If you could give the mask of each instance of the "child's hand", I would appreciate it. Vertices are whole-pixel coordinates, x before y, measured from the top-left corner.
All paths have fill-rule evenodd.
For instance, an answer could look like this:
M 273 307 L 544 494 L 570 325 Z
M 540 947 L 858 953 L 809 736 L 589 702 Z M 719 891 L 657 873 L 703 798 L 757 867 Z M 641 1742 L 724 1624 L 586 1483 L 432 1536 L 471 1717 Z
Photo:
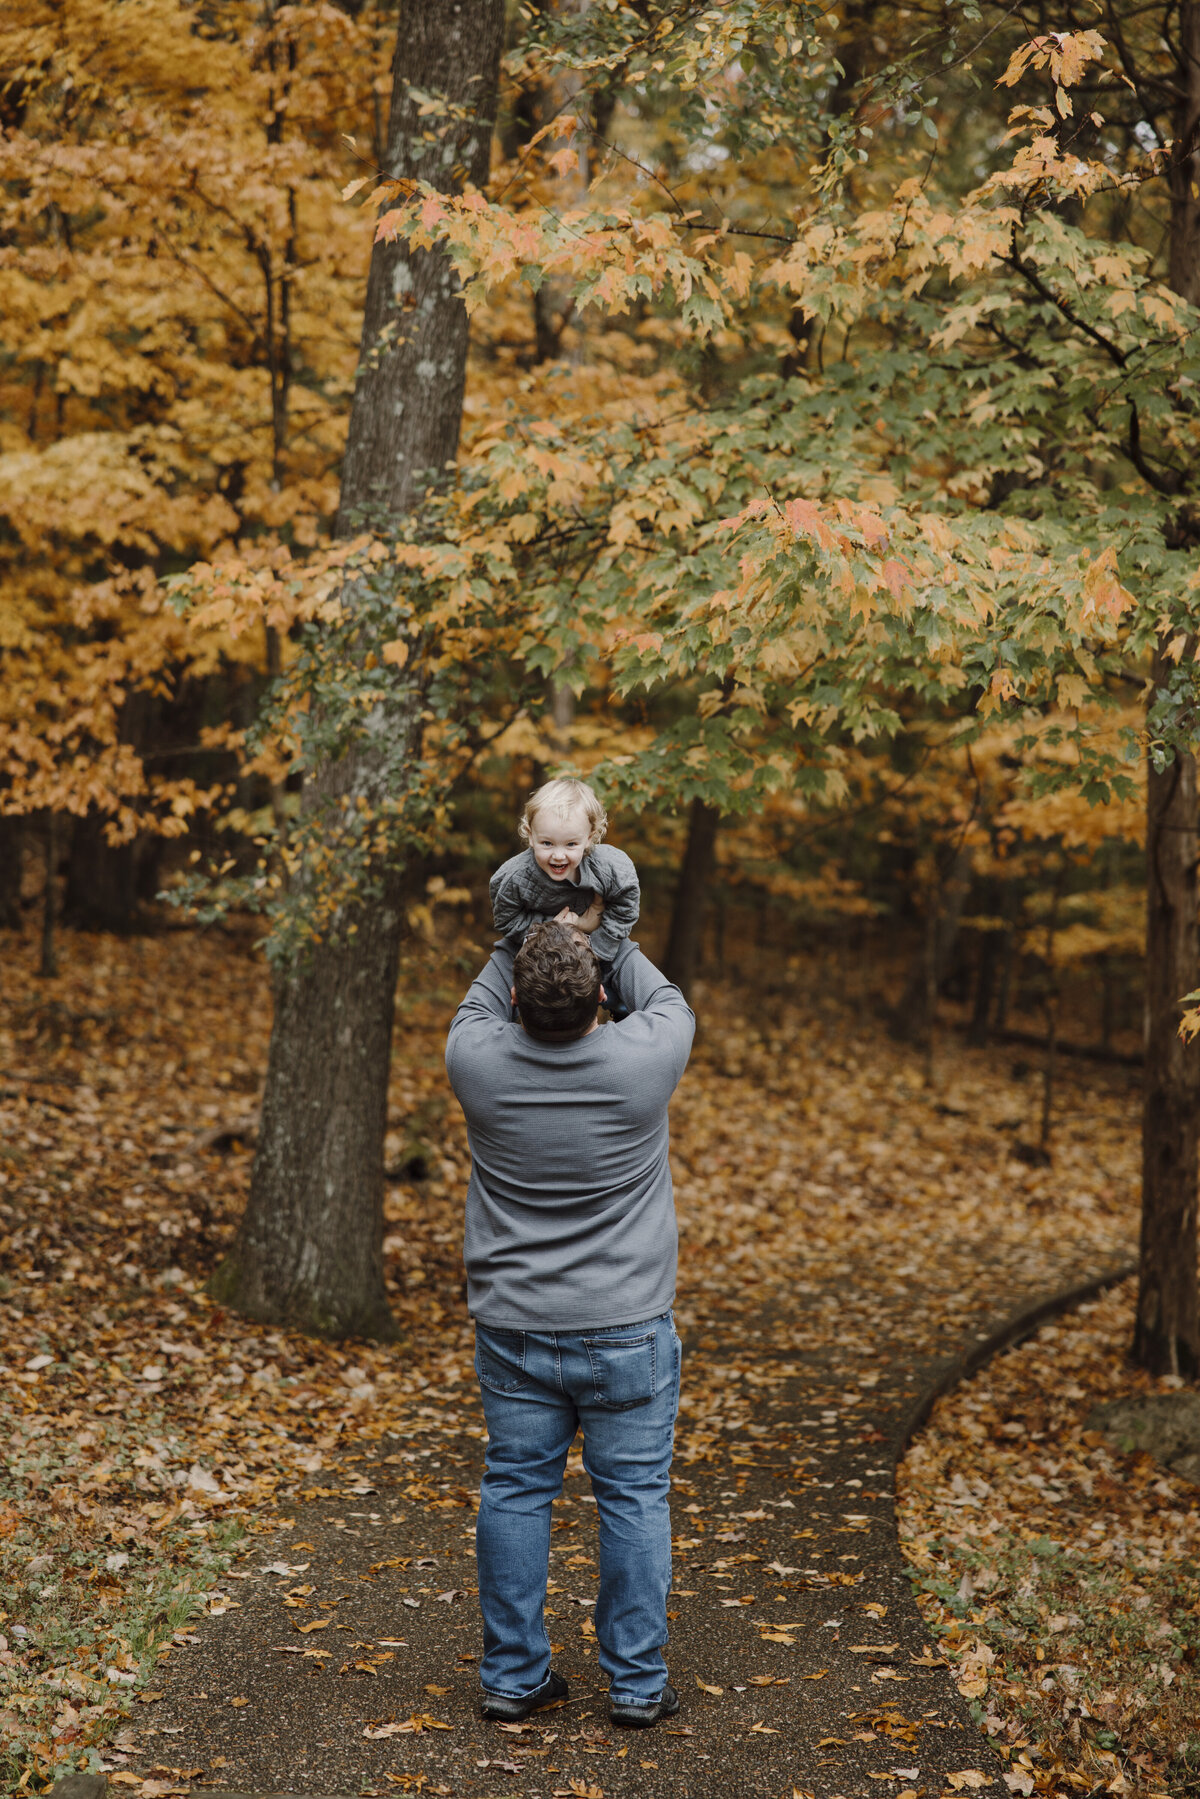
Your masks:
M 577 914 L 566 906 L 556 917 L 556 921 L 571 925 L 589 934 L 595 931 L 600 925 L 604 910 L 604 902 L 598 894 L 584 914 Z

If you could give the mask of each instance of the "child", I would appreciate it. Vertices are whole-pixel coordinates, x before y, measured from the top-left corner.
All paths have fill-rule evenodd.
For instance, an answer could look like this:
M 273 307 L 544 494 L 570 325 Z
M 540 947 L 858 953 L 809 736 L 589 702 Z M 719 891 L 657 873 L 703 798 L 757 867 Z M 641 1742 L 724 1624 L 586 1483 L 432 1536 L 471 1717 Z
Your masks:
M 490 889 L 496 929 L 517 948 L 533 925 L 568 912 L 567 919 L 589 933 L 607 991 L 610 1014 L 615 1018 L 625 1016 L 612 981 L 612 962 L 622 941 L 627 938 L 639 915 L 640 891 L 635 867 L 628 855 L 602 842 L 608 818 L 594 789 L 578 779 L 558 778 L 543 785 L 528 800 L 517 832 L 526 848 L 503 864 L 491 878 Z

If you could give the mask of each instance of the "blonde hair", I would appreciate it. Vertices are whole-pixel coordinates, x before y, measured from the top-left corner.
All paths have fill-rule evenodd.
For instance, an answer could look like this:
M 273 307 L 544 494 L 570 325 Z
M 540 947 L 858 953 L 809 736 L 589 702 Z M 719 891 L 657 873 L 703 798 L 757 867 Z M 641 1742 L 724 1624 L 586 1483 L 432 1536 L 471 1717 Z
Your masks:
M 543 784 L 527 800 L 518 828 L 519 839 L 527 846 L 531 841 L 533 820 L 539 811 L 548 810 L 564 818 L 577 807 L 584 811 L 588 822 L 590 843 L 602 841 L 607 823 L 607 815 L 599 797 L 587 783 L 574 778 L 560 777 Z

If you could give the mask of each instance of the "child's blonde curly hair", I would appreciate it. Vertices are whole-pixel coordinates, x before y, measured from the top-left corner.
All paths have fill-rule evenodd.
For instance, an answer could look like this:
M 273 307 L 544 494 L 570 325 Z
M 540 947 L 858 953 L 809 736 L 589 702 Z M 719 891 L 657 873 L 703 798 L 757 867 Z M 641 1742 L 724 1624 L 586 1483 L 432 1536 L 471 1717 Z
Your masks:
M 527 800 L 518 828 L 519 839 L 526 847 L 531 842 L 533 821 L 539 811 L 548 810 L 562 818 L 578 807 L 583 810 L 588 822 L 590 844 L 602 841 L 607 824 L 607 814 L 597 794 L 587 783 L 574 778 L 560 777 L 543 784 Z

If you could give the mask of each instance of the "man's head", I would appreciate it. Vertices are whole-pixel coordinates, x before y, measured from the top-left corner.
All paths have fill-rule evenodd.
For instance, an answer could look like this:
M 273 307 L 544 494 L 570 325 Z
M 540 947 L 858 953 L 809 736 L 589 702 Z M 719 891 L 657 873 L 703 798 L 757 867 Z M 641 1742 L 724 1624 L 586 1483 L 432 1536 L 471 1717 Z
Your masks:
M 550 919 L 532 928 L 515 958 L 513 989 L 523 1026 L 532 1037 L 554 1041 L 568 1041 L 586 1034 L 594 1026 L 602 992 L 599 964 L 584 932 Z

